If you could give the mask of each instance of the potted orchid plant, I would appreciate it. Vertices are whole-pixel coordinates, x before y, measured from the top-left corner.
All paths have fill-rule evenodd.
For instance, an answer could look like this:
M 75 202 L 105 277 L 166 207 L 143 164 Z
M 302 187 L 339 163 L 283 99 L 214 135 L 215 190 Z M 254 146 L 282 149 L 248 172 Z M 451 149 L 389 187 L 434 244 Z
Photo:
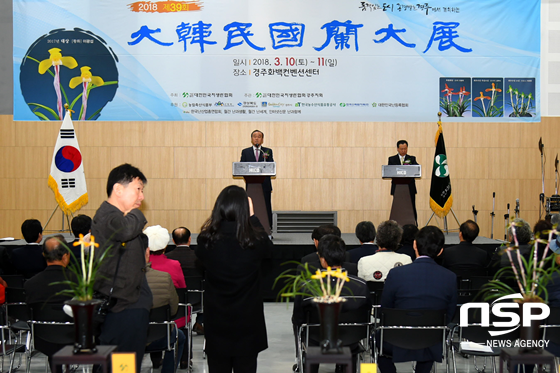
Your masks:
M 74 319 L 75 331 L 74 355 L 81 352 L 96 352 L 94 328 L 94 312 L 103 301 L 94 298 L 94 285 L 98 272 L 99 267 L 110 250 L 105 250 L 103 254 L 97 259 L 95 259 L 95 249 L 99 247 L 99 244 L 95 242 L 94 236 L 91 236 L 88 242 L 81 233 L 78 241 L 73 244 L 75 246 L 80 246 L 80 258 L 75 258 L 73 253 L 69 250 L 70 254 L 73 258 L 68 265 L 67 268 L 74 276 L 60 283 L 68 285 L 69 289 L 63 291 L 58 294 L 66 294 L 74 297 L 70 300 L 65 302 L 72 310 L 72 315 Z
M 519 293 L 522 298 L 518 302 L 546 302 L 548 299 L 548 294 L 546 286 L 551 279 L 552 274 L 558 270 L 556 263 L 551 255 L 550 242 L 552 242 L 554 235 L 560 233 L 555 229 L 542 232 L 536 236 L 532 244 L 530 255 L 526 258 L 520 253 L 518 240 L 515 231 L 516 223 L 511 222 L 510 227 L 514 242 L 505 248 L 502 255 L 507 255 L 510 266 L 502 268 L 497 272 L 492 280 L 482 288 L 485 300 L 493 300 L 508 295 Z M 509 278 L 514 280 L 516 286 L 513 287 L 500 280 Z M 544 249 L 539 250 L 539 244 L 544 245 Z
M 525 257 L 520 253 L 518 241 L 515 230 L 517 223 L 511 222 L 510 226 L 512 241 L 503 251 L 503 255 L 507 255 L 510 266 L 503 267 L 495 274 L 494 279 L 488 282 L 481 290 L 484 301 L 494 301 L 509 295 L 515 302 L 520 304 L 520 317 L 523 321 L 523 309 L 522 304 L 530 302 L 547 303 L 548 297 L 547 284 L 552 280 L 552 276 L 558 269 L 555 259 L 551 254 L 550 243 L 554 240 L 553 235 L 558 234 L 556 228 L 538 233 L 531 245 L 531 252 Z M 533 320 L 529 326 L 523 325 L 520 329 L 520 340 L 540 340 L 540 320 Z M 543 349 L 537 347 L 524 347 L 519 350 L 523 353 L 532 351 L 539 352 Z
M 338 339 L 338 320 L 342 304 L 346 299 L 340 296 L 345 283 L 350 281 L 347 272 L 341 268 L 333 269 L 329 267 L 325 270 L 321 270 L 317 269 L 314 274 L 309 268 L 307 262 L 303 266 L 298 262 L 291 262 L 299 266 L 295 269 L 291 269 L 284 272 L 277 277 L 274 286 L 280 280 L 286 281 L 283 287 L 278 294 L 287 301 L 291 298 L 298 296 L 307 297 L 312 297 L 312 301 L 317 305 L 319 312 L 320 324 L 320 345 L 323 353 L 333 349 L 340 354 L 342 342 Z
M 288 302 L 290 298 L 298 296 L 305 296 L 312 297 L 314 302 L 319 303 L 338 303 L 346 301 L 340 295 L 345 282 L 350 281 L 347 272 L 339 268 L 333 270 L 330 266 L 325 270 L 321 270 L 317 269 L 314 273 L 310 270 L 306 262 L 303 266 L 298 262 L 287 262 L 297 264 L 299 268 L 285 271 L 276 278 L 274 285 L 281 280 L 285 281 L 284 287 L 280 290 L 279 295 Z

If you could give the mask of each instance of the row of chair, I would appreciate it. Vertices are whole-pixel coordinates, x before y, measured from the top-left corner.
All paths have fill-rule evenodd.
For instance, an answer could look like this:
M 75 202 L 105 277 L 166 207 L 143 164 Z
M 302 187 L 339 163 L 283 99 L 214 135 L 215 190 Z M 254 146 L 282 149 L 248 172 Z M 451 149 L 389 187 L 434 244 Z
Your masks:
M 490 327 L 482 326 L 480 310 L 475 309 L 469 310 L 468 325 L 459 325 L 460 308 L 463 304 L 474 301 L 481 302 L 477 297 L 480 290 L 491 278 L 487 276 L 477 276 L 469 278 L 458 278 L 459 301 L 457 305 L 456 318 L 448 321 L 444 311 L 382 309 L 380 305 L 384 282 L 368 282 L 373 306 L 369 309 L 361 309 L 353 312 L 341 313 L 339 321 L 339 334 L 344 346 L 359 343 L 363 351 L 371 350 L 370 362 L 377 361 L 382 351 L 382 343 L 389 343 L 395 346 L 407 349 L 421 349 L 441 343 L 443 354 L 442 358 L 448 372 L 451 366 L 457 372 L 455 355 L 473 356 L 475 369 L 480 371 L 475 357 L 492 357 L 492 368 L 496 372 L 495 356 L 499 356 L 501 349 L 493 347 L 491 352 L 482 352 L 460 343 L 467 341 L 485 345 L 488 341 L 514 341 L 519 338 L 519 329 L 507 334 L 494 337 L 490 335 L 490 331 L 504 330 L 493 326 L 493 321 L 504 321 L 490 314 Z M 297 362 L 293 369 L 302 373 L 306 353 L 310 340 L 319 341 L 319 316 L 315 309 L 309 309 L 305 323 L 297 331 Z M 544 332 L 543 338 L 560 346 L 560 308 L 551 307 L 551 314 L 541 327 Z M 486 360 L 481 370 L 485 370 Z
M 26 372 L 29 372 L 31 358 L 37 353 L 35 339 L 39 338 L 48 343 L 62 345 L 70 345 L 74 343 L 74 327 L 73 320 L 62 312 L 63 304 L 35 304 L 29 305 L 25 303 L 26 298 L 24 289 L 10 286 L 10 283 L 6 289 L 6 301 L 2 308 L 4 315 L 0 329 L 2 334 L 1 347 L 2 371 L 4 371 L 4 357 L 10 356 L 10 364 L 8 372 L 18 369 L 22 362 L 21 356 L 25 356 Z M 169 305 L 150 310 L 150 325 L 148 335 L 148 343 L 167 336 L 166 348 L 159 351 L 176 350 L 177 337 L 177 328 L 174 320 L 202 311 L 202 300 L 203 288 L 199 285 L 199 290 L 176 289 L 179 299 L 179 309 L 177 315 L 171 316 Z M 192 330 L 191 323 L 187 323 L 187 336 L 188 346 L 191 346 Z M 15 354 L 20 352 L 20 363 L 14 368 Z M 189 302 L 189 298 L 193 298 L 194 305 Z M 18 285 L 12 281 L 11 285 Z M 171 335 L 176 335 L 173 340 Z M 148 352 L 158 352 L 152 350 Z

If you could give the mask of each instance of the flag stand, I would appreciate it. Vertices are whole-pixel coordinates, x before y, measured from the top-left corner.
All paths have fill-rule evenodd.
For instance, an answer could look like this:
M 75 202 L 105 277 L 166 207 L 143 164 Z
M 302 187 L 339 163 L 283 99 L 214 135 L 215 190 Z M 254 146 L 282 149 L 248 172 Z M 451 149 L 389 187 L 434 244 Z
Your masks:
M 71 233 L 69 215 L 63 213 L 62 216 L 61 230 L 56 230 L 50 232 L 67 232 Z M 48 225 L 55 213 L 59 207 L 58 203 L 57 205 L 51 214 L 44 227 L 42 228 L 45 232 Z M 65 223 L 65 221 L 64 223 L 65 217 L 69 228 L 65 229 Z
M 444 228 L 444 233 L 446 234 L 450 233 L 449 232 L 447 221 L 447 214 L 444 218 L 443 216 Z M 453 215 L 454 218 L 457 223 L 458 226 L 460 226 L 460 224 L 457 217 L 456 216 L 453 209 L 451 207 L 450 211 Z M 430 218 L 426 224 L 427 227 L 428 225 L 434 216 L 435 214 L 435 212 L 433 212 Z M 437 223 L 437 220 L 436 221 Z

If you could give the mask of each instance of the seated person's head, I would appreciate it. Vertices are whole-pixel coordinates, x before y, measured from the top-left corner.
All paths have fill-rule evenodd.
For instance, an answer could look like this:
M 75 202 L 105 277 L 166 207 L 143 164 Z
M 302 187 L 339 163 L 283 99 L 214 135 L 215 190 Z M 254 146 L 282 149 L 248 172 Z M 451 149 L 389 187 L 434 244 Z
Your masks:
M 553 226 L 552 223 L 545 220 L 539 220 L 535 225 L 533 228 L 533 231 L 535 238 L 548 239 L 548 235 Z
M 175 229 L 174 229 L 172 233 L 172 237 L 175 244 L 178 245 L 190 245 L 191 239 L 191 233 L 189 229 L 185 227 L 179 227 Z
M 84 237 L 90 232 L 91 228 L 92 220 L 88 215 L 80 214 L 72 219 L 71 226 L 72 232 L 75 238 L 78 238 L 81 233 Z
M 321 265 L 325 268 L 328 266 L 333 267 L 337 267 L 342 266 L 345 259 L 346 255 L 345 243 L 341 237 L 331 234 L 329 234 L 322 237 L 318 245 L 318 254 L 320 259 Z
M 29 219 L 24 221 L 21 227 L 21 231 L 24 238 L 27 243 L 39 243 L 42 238 L 42 234 L 43 230 L 40 222 L 36 219 Z
M 403 226 L 403 234 L 401 240 L 401 245 L 412 245 L 419 230 L 417 226 L 413 224 L 407 224 Z
M 398 226 L 397 222 L 390 220 L 382 222 L 378 227 L 377 234 L 377 244 L 379 248 L 386 249 L 391 251 L 395 251 L 398 247 L 401 240 L 403 230 Z
M 155 226 L 151 226 L 146 228 L 143 232 L 148 238 L 148 246 L 152 255 L 160 255 L 164 254 L 166 248 L 169 242 L 169 235 L 168 230 L 158 225 Z
M 438 228 L 434 226 L 426 226 L 419 231 L 414 242 L 414 248 L 416 252 L 417 256 L 427 256 L 433 259 L 442 253 L 445 241 L 444 233 Z
M 355 229 L 355 232 L 356 236 L 361 243 L 372 242 L 375 240 L 376 236 L 376 231 L 375 227 L 373 223 L 369 221 L 363 221 L 359 223 L 358 223 Z
M 476 222 L 475 222 L 471 220 L 468 220 L 461 224 L 460 229 L 460 233 L 464 241 L 471 243 L 475 240 L 479 233 L 479 227 Z
M 532 233 L 530 225 L 524 220 L 519 218 L 513 219 L 514 227 L 509 226 L 507 231 L 508 241 L 511 243 L 515 243 L 513 232 L 515 228 L 515 235 L 519 244 L 522 245 L 528 244 L 532 239 Z
M 341 237 L 341 233 L 340 229 L 336 226 L 332 224 L 326 224 L 328 225 L 323 225 L 318 227 L 313 230 L 312 234 L 312 238 L 314 242 L 316 247 L 318 246 L 318 243 L 322 237 L 328 234 L 337 235 L 335 236 Z
M 48 265 L 61 265 L 65 267 L 67 266 L 70 258 L 70 253 L 67 247 L 67 243 L 62 235 L 56 235 L 46 239 L 43 244 L 42 249 L 42 253 Z

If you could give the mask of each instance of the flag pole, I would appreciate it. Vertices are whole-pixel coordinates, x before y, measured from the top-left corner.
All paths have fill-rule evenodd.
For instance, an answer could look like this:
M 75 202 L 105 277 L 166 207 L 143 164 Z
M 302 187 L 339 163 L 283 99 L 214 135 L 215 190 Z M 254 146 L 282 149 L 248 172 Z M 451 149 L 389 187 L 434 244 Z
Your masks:
M 443 230 L 445 234 L 448 234 L 450 230 L 448 226 L 447 216 L 449 212 L 451 212 L 458 226 L 461 226 L 454 211 L 451 205 L 445 216 L 442 217 L 443 220 L 444 230 Z M 437 123 L 438 127 L 438 131 L 436 135 L 436 150 L 437 152 L 438 140 L 438 136 L 443 136 L 442 125 L 441 121 L 442 113 L 438 111 L 438 121 Z M 426 224 L 426 226 L 428 225 L 436 213 L 436 209 L 432 208 L 433 211 L 431 216 Z M 443 149 L 445 152 L 445 147 L 443 144 Z M 432 200 L 431 192 L 430 190 L 430 197 Z M 437 224 L 437 218 L 436 221 Z M 439 222 L 438 225 L 439 227 Z
M 70 215 L 72 215 L 73 217 L 72 210 L 67 211 L 65 205 L 61 207 L 60 201 L 56 198 L 56 194 L 58 193 L 58 187 L 57 182 L 53 179 L 52 181 L 57 189 L 57 192 L 55 195 L 55 199 L 57 200 L 57 204 L 46 223 L 43 229 L 45 232 L 48 225 L 52 219 L 58 208 L 60 207 L 62 213 L 61 228 L 60 230 L 54 230 L 50 232 L 71 232 Z M 73 112 L 67 103 L 64 106 L 65 112 L 64 110 L 65 115 L 62 119 L 62 125 L 63 127 L 66 120 L 66 115 Z M 55 147 L 55 154 L 59 143 L 62 130 L 59 133 L 59 138 Z M 51 166 L 51 175 L 48 179 L 52 179 L 52 164 Z M 51 185 L 51 180 L 49 180 L 49 187 L 53 188 Z M 67 229 L 65 226 L 65 218 L 67 223 Z M 65 202 L 63 197 L 59 197 L 64 201 Z M 53 165 L 54 163 L 54 154 L 53 156 Z M 63 139 L 68 137 L 67 134 Z M 78 146 L 76 142 L 76 149 Z M 87 198 L 86 201 L 87 204 Z

